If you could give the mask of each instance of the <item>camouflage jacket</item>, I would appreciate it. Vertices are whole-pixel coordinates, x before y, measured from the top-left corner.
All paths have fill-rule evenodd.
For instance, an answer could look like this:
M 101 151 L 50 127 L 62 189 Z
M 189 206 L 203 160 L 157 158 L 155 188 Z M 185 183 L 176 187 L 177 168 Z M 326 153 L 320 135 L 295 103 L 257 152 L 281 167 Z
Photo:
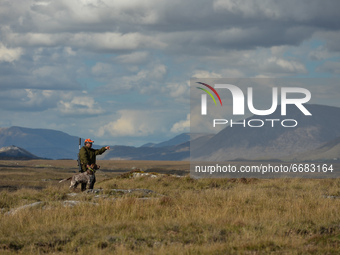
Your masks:
M 86 148 L 88 147 L 84 146 L 80 149 L 79 153 L 80 163 L 81 161 L 82 172 L 84 172 L 87 170 L 86 167 L 88 165 L 95 164 L 96 162 L 96 156 L 99 155 L 100 155 L 106 151 L 106 149 L 107 148 L 103 147 L 100 149 Z

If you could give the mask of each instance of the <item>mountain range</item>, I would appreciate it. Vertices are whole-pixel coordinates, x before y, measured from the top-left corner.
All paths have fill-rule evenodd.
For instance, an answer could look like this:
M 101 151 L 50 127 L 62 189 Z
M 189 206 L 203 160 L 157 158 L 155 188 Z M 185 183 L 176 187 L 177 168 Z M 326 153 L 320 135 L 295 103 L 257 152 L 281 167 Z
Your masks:
M 338 137 L 313 150 L 303 153 L 301 153 L 293 157 L 288 158 L 285 160 L 291 160 L 295 158 L 297 158 L 303 161 L 308 161 L 325 160 L 329 161 L 330 160 L 335 161 L 340 161 L 340 137 Z
M 200 160 L 215 161 L 242 160 L 271 160 L 275 159 L 284 160 L 294 160 L 307 159 L 307 154 L 317 154 L 312 156 L 315 160 L 320 159 L 319 153 L 322 146 L 327 146 L 322 150 L 325 156 L 331 147 L 326 145 L 326 143 L 335 144 L 340 136 L 340 108 L 328 106 L 307 104 L 306 107 L 313 116 L 305 116 L 299 109 L 293 105 L 287 105 L 287 116 L 281 116 L 280 109 L 268 116 L 255 116 L 245 119 L 245 123 L 252 119 L 261 120 L 265 123 L 262 127 L 251 127 L 248 125 L 236 125 L 232 127 L 228 126 L 203 144 L 197 140 L 191 141 L 191 155 L 192 159 Z M 283 127 L 278 120 L 274 129 L 271 122 L 266 121 L 266 119 L 283 119 L 292 119 L 296 120 L 298 124 L 294 127 Z M 302 158 L 297 158 L 299 154 Z
M 19 147 L 13 146 L 14 145 L 0 148 L 0 159 L 4 160 L 17 159 L 21 160 L 38 159 L 39 157 Z
M 332 160 L 340 158 L 340 108 L 328 106 L 307 104 L 306 108 L 311 112 L 313 116 L 305 116 L 298 108 L 288 105 L 286 119 L 295 119 L 299 124 L 295 127 L 282 127 L 279 122 L 275 122 L 275 128 L 272 127 L 270 122 L 259 128 L 239 125 L 232 127 L 228 126 L 216 134 L 195 134 L 183 133 L 165 142 L 145 144 L 139 147 L 119 145 L 111 145 L 111 150 L 98 157 L 98 159 L 163 160 L 190 160 L 190 156 L 195 160 L 221 161 L 238 160 L 281 160 L 285 161 L 308 160 Z M 45 129 L 36 129 L 14 126 L 7 128 L 0 128 L 0 148 L 15 145 L 40 158 L 57 159 L 77 159 L 79 137 L 69 135 L 61 131 Z M 246 124 L 250 119 L 283 119 L 278 109 L 269 116 L 255 116 L 245 119 Z M 98 145 L 94 148 L 102 147 Z
M 40 158 L 53 159 L 76 159 L 79 148 L 79 138 L 60 131 L 47 129 L 38 129 L 14 126 L 7 128 L 0 128 L 0 148 L 14 145 L 30 152 Z M 181 160 L 189 157 L 189 146 L 190 134 L 186 133 L 183 133 L 169 140 L 157 144 L 151 143 L 138 147 L 119 145 L 112 145 L 111 150 L 98 157 L 98 159 L 124 159 L 147 160 Z M 94 148 L 100 148 L 100 145 L 95 145 Z M 187 143 L 186 146 L 182 146 L 181 143 Z
M 179 135 L 178 135 L 171 139 L 170 140 L 158 143 L 148 143 L 141 146 L 142 147 L 148 147 L 157 148 L 164 147 L 175 146 L 185 142 L 190 141 L 190 133 L 184 133 Z
M 77 159 L 79 139 L 78 137 L 72 136 L 60 131 L 47 129 L 37 129 L 14 126 L 7 128 L 0 128 L 0 147 L 4 147 L 14 145 L 24 149 L 37 156 L 41 158 L 58 159 Z

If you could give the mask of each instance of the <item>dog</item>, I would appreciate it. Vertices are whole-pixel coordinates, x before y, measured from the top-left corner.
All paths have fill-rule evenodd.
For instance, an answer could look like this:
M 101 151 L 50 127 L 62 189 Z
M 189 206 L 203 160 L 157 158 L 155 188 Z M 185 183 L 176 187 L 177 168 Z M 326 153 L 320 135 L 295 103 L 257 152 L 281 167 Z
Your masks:
M 101 167 L 95 164 L 91 164 L 90 168 L 86 171 L 78 174 L 72 175 L 74 176 L 62 180 L 58 182 L 60 183 L 66 181 L 71 180 L 71 184 L 69 188 L 69 189 L 73 189 L 77 188 L 78 184 L 86 184 L 90 185 L 93 180 L 94 180 L 95 176 L 95 171 L 99 169 Z

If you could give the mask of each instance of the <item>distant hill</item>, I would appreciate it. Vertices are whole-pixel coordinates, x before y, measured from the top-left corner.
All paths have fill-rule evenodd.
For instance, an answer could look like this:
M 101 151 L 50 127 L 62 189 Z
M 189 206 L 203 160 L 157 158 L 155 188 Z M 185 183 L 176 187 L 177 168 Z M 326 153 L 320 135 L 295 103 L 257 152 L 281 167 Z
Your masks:
M 206 139 L 212 137 L 209 135 L 199 133 L 195 134 L 183 133 L 178 135 L 173 138 L 163 142 L 155 144 L 156 143 L 151 143 L 145 144 L 141 147 L 125 146 L 112 146 L 110 151 L 104 152 L 106 153 L 98 157 L 98 159 L 118 159 L 141 160 L 178 160 L 176 161 L 185 160 L 190 160 L 190 139 L 201 139 L 202 141 L 206 141 Z
M 156 144 L 146 144 L 140 147 L 127 146 L 117 145 L 111 147 L 111 150 L 107 151 L 102 155 L 97 158 L 100 159 L 115 159 L 138 160 L 174 160 L 172 161 L 189 160 L 190 158 L 190 134 L 184 133 L 167 141 Z
M 287 158 L 287 160 L 291 160 L 292 159 L 297 158 L 304 161 L 326 161 L 324 160 L 333 161 L 340 161 L 340 137 L 338 137 L 334 139 L 315 149 L 307 152 L 296 155 L 291 155 L 291 156 Z
M 11 145 L 13 146 L 4 147 L 0 148 L 0 159 L 3 160 L 13 159 L 22 160 L 32 159 L 36 159 L 40 158 L 36 156 L 22 148 L 15 146 Z
M 103 160 L 103 159 L 107 160 L 110 159 L 119 160 L 123 159 L 128 160 L 173 160 L 175 161 L 180 160 L 189 159 L 190 151 L 190 145 L 188 141 L 186 143 L 178 145 L 173 146 L 161 147 L 143 147 L 123 146 L 117 145 L 111 147 L 111 150 L 107 151 L 103 154 L 96 158 Z
M 274 128 L 267 124 L 260 128 L 244 127 L 240 125 L 232 127 L 227 127 L 209 139 L 202 143 L 197 140 L 193 140 L 191 144 L 192 148 L 191 154 L 193 158 L 205 160 L 218 161 L 223 161 L 239 159 L 256 160 L 283 159 L 291 155 L 296 155 L 313 150 L 334 139 L 340 136 L 340 108 L 320 105 L 308 105 L 307 103 L 306 107 L 312 114 L 312 116 L 304 116 L 299 109 L 292 105 L 288 105 L 287 110 L 287 115 L 284 119 L 294 119 L 298 121 L 297 127 L 288 128 L 282 127 L 280 124 Z M 283 119 L 279 109 L 269 116 L 253 116 L 245 120 L 251 119 L 260 119 L 264 121 L 267 119 Z
M 160 143 L 148 143 L 140 147 L 152 147 L 156 148 L 172 146 L 178 145 L 182 143 L 184 143 L 190 141 L 190 133 L 183 133 L 179 135 L 178 135 L 171 139 Z
M 76 159 L 78 151 L 79 137 L 71 136 L 63 132 L 54 130 L 46 129 L 36 129 L 21 127 L 14 126 L 7 128 L 0 128 L 0 147 L 15 145 L 28 151 L 33 154 L 43 158 L 58 159 Z

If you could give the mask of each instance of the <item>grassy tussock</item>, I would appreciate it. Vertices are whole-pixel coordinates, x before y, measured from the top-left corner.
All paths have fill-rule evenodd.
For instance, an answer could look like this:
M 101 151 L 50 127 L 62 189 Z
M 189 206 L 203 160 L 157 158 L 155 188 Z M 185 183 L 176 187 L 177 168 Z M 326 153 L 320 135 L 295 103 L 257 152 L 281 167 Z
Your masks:
M 328 180 L 284 179 L 265 180 L 249 179 L 204 179 L 194 180 L 189 177 L 177 178 L 168 175 L 157 178 L 144 178 L 128 179 L 114 178 L 96 183 L 96 187 L 107 190 L 112 188 L 127 189 L 138 188 L 154 190 L 158 194 L 150 195 L 152 199 L 142 200 L 138 194 L 117 195 L 106 198 L 97 198 L 91 194 L 81 194 L 76 198 L 85 203 L 72 207 L 65 207 L 62 202 L 69 199 L 67 185 L 50 185 L 42 190 L 22 189 L 13 192 L 5 191 L 0 192 L 0 207 L 4 209 L 0 216 L 0 254 L 41 254 L 46 253 L 67 254 L 71 253 L 88 254 L 263 254 L 271 253 L 286 254 L 337 254 L 340 248 L 340 199 L 326 199 L 325 195 L 338 196 L 340 189 L 340 179 Z M 42 200 L 42 205 L 20 211 L 13 215 L 8 215 L 4 213 L 14 207 Z

